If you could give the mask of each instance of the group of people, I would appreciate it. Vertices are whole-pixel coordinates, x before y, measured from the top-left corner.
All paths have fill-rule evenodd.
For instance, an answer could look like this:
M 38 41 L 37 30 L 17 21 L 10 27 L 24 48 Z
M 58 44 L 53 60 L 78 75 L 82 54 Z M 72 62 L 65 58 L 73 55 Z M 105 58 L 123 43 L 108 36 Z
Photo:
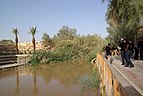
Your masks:
M 127 41 L 129 40 L 125 37 L 123 38 L 121 38 L 120 45 L 119 44 L 120 48 L 120 52 L 122 60 L 122 65 L 124 65 L 124 67 L 134 67 L 134 65 L 131 60 L 132 59 L 139 59 L 140 57 L 140 60 L 143 60 L 143 38 L 138 39 L 135 43 L 134 45 L 132 42 L 133 41 Z M 105 48 L 105 58 L 108 59 L 108 58 L 110 59 L 110 63 L 112 63 L 113 59 L 111 58 L 112 52 L 112 48 L 110 42 Z

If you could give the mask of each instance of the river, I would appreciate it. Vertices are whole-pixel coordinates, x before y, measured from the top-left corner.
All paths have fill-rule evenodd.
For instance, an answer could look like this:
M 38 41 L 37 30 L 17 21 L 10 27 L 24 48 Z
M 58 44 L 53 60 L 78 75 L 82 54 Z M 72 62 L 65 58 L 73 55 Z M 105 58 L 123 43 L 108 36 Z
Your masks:
M 88 76 L 90 76 L 92 72 L 92 66 L 91 64 L 87 64 L 84 61 L 80 62 L 73 62 L 69 63 L 69 62 L 64 63 L 50 64 L 41 64 L 37 66 L 32 66 L 28 65 L 10 69 L 6 70 L 0 70 L 0 96 L 90 96 L 91 92 L 90 93 L 88 89 L 88 92 L 83 92 L 82 90 L 83 85 L 81 83 L 81 78 Z M 94 94 L 93 90 L 92 91 Z

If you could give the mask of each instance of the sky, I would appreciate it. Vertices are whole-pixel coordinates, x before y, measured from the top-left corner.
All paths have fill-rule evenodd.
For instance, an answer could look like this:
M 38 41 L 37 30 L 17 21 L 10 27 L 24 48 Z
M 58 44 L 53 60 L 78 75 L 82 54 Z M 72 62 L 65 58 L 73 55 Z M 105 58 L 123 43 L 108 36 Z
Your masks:
M 36 27 L 37 25 L 37 32 L 35 36 L 36 40 L 40 41 L 42 37 L 45 32 L 51 36 L 49 37 L 52 37 L 57 34 L 58 30 L 62 28 L 64 26 L 68 26 L 68 27 L 77 29 L 77 34 L 84 35 L 90 34 L 92 35 L 96 34 L 102 36 L 104 39 L 108 34 L 106 30 L 107 24 L 106 25 L 105 15 L 107 8 L 107 2 L 103 3 L 101 1 L 103 0 L 0 0 L 0 40 L 7 39 L 15 40 L 15 35 L 11 32 L 13 28 L 18 28 L 19 32 L 18 37 L 20 42 L 28 41 L 32 41 L 32 36 L 28 33 L 30 27 Z

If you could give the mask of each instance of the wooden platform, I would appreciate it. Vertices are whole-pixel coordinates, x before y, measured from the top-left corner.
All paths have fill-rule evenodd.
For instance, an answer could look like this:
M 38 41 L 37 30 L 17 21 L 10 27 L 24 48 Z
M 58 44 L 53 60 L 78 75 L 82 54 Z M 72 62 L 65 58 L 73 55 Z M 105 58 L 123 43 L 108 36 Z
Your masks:
M 30 60 L 30 55 L 26 55 L 20 54 L 22 55 L 8 55 L 0 56 L 0 69 L 10 68 L 19 66 L 27 64 Z
M 112 66 L 127 80 L 139 93 L 143 96 L 143 61 L 139 60 L 132 60 L 133 64 L 134 62 L 134 67 L 130 68 L 128 67 L 124 67 L 124 65 L 121 65 L 121 60 L 120 56 L 117 56 L 112 59 L 114 59 L 113 62 Z

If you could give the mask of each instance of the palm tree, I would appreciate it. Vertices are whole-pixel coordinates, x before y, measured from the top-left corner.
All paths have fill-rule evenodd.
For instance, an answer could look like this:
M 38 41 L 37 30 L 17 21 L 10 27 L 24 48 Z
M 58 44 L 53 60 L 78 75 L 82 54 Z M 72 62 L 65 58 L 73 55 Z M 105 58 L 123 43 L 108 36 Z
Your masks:
M 18 29 L 17 28 L 13 28 L 12 33 L 16 34 L 15 35 L 15 39 L 16 49 L 16 53 L 18 53 Z
M 32 36 L 33 49 L 35 52 L 35 35 L 37 31 L 37 27 L 31 27 L 30 30 L 29 34 L 33 35 Z

